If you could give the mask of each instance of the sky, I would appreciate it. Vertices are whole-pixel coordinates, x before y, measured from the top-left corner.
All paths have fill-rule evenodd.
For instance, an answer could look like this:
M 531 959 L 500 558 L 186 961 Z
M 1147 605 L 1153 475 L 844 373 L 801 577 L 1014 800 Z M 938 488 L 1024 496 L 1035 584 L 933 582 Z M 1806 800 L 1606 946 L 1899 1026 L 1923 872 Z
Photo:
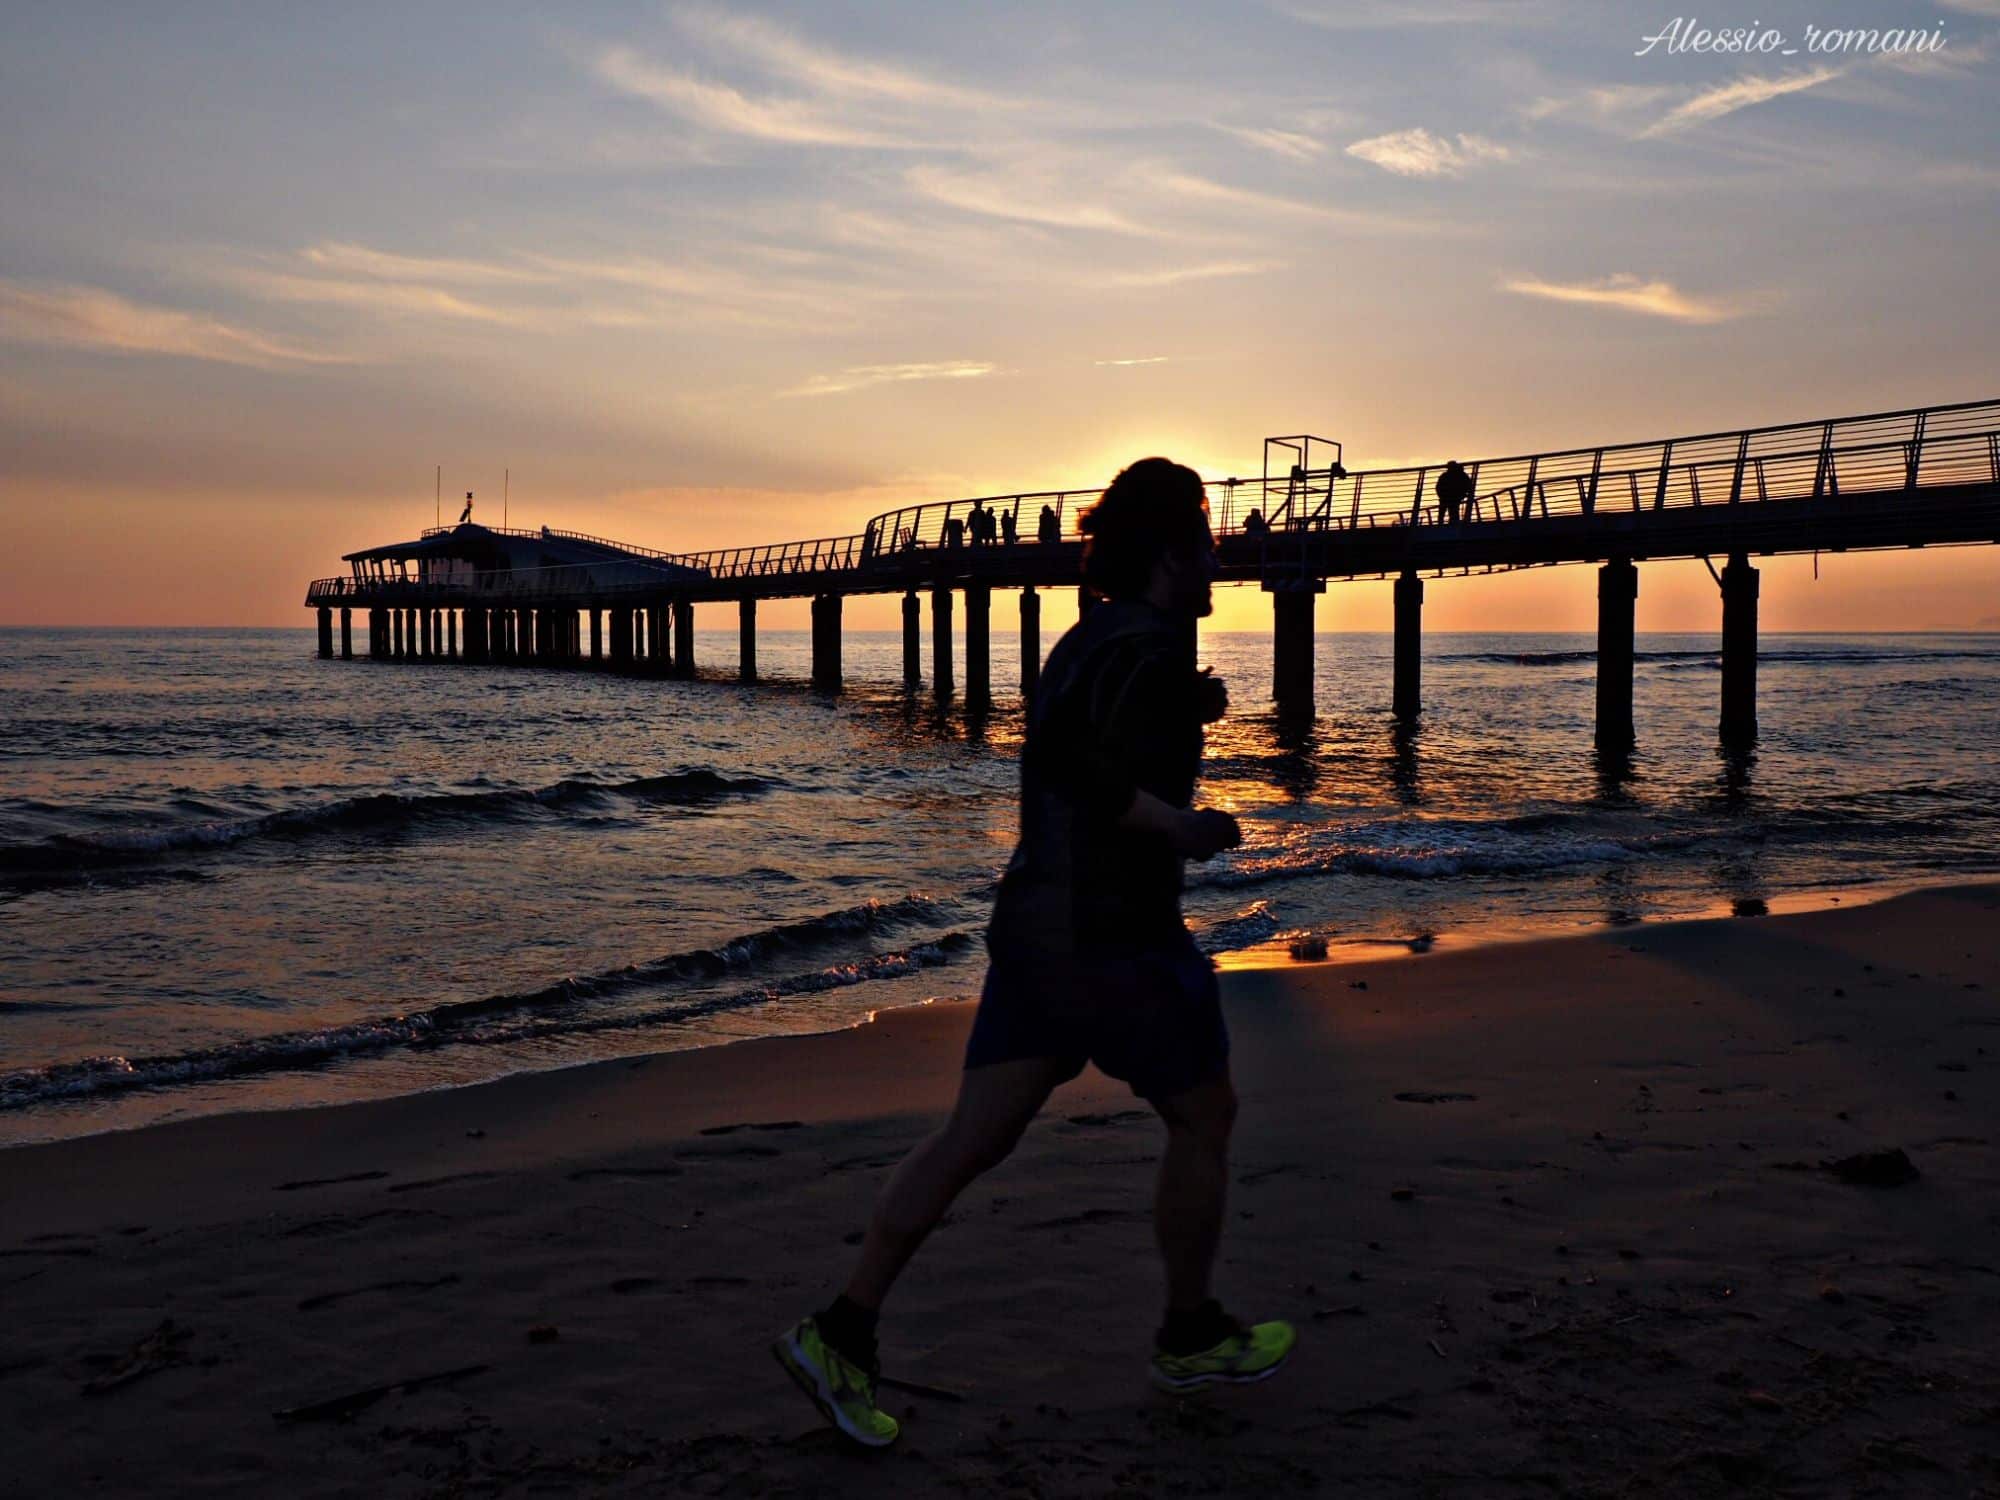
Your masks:
M 1214 477 L 1258 473 L 1264 435 L 1310 431 L 1342 440 L 1350 469 L 1611 442 L 2000 396 L 1994 219 L 2000 206 L 2000 0 L 1910 6 L 1762 1 L 1729 14 L 1571 0 L 1246 0 L 1231 4 L 390 5 L 72 4 L 0 12 L 0 624 L 303 625 L 306 581 L 341 571 L 340 554 L 429 526 L 437 466 L 447 498 L 475 490 L 479 519 L 506 517 L 680 550 L 856 532 L 872 513 L 923 499 L 1102 484 L 1130 458 L 1164 452 Z M 1770 630 L 2000 627 L 2000 550 L 1975 548 L 1765 562 L 1763 624 Z M 1595 613 L 1588 568 L 1431 583 L 1430 628 L 1589 629 Z M 1716 629 L 1716 590 L 1698 561 L 1642 570 L 1640 629 Z M 1806 28 L 1906 28 L 1944 43 L 1926 52 L 1813 51 Z M 1386 587 L 1336 584 L 1318 609 L 1321 629 L 1386 628 Z M 1776 30 L 1794 53 L 1717 54 L 1675 45 L 1690 25 Z M 1222 592 L 1217 627 L 1266 628 L 1269 603 L 1247 588 Z M 891 626 L 895 600 L 851 602 L 850 626 Z M 769 625 L 803 625 L 804 604 L 766 610 Z

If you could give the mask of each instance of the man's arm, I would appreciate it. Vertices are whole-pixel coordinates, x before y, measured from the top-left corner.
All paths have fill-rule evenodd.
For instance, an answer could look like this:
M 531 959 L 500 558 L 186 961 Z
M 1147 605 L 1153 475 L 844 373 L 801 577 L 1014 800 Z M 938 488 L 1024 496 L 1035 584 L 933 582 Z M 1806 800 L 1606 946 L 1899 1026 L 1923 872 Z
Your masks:
M 1084 780 L 1097 788 L 1100 806 L 1120 830 L 1159 837 L 1185 857 L 1203 861 L 1241 842 L 1236 820 L 1225 812 L 1178 807 L 1141 784 L 1141 769 L 1156 746 L 1191 727 L 1189 721 L 1205 721 L 1215 692 L 1162 654 L 1136 660 L 1120 681 L 1107 683 L 1083 760 Z
M 1125 831 L 1160 836 L 1184 856 L 1201 862 L 1241 843 L 1241 829 L 1231 814 L 1215 809 L 1180 809 L 1141 788 L 1135 788 L 1129 805 L 1116 824 Z

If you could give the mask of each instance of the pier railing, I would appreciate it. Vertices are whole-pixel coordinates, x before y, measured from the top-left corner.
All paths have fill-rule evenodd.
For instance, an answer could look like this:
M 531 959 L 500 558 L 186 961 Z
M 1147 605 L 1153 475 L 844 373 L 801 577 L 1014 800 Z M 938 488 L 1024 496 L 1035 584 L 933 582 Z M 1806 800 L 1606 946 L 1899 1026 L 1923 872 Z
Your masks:
M 1655 513 L 1868 495 L 1876 499 L 1952 486 L 2000 485 L 2000 401 L 1979 401 L 1633 443 L 1465 461 L 1472 490 L 1455 526 L 1468 536 L 1566 518 L 1618 518 L 1622 528 Z M 962 549 L 1034 549 L 1038 544 L 1075 541 L 1076 515 L 1102 492 L 1095 487 L 924 503 L 881 513 L 856 534 L 692 553 L 669 553 L 568 530 L 507 530 L 508 536 L 560 538 L 602 547 L 615 554 L 598 563 L 448 576 L 443 580 L 331 578 L 310 585 L 308 603 L 337 603 L 354 598 L 530 603 L 539 595 L 604 597 L 669 592 L 732 582 L 816 585 L 823 575 L 834 587 L 898 586 Z M 1207 483 L 1213 527 L 1222 539 L 1268 533 L 1264 570 L 1311 569 L 1307 553 L 1340 537 L 1399 527 L 1435 528 L 1443 519 L 1434 489 L 1442 464 L 1349 472 L 1338 466 L 1251 479 L 1222 478 Z M 643 572 L 648 561 L 664 565 L 656 578 Z M 670 577 L 667 567 L 700 575 Z
M 455 607 L 506 606 L 535 607 L 537 600 L 566 601 L 579 596 L 651 596 L 687 586 L 691 580 L 682 570 L 690 565 L 676 559 L 676 571 L 647 576 L 645 562 L 627 558 L 614 558 L 595 563 L 556 565 L 542 568 L 481 570 L 436 576 L 337 576 L 313 581 L 308 590 L 308 605 L 336 605 L 362 598 L 384 604 L 427 602 Z
M 1613 510 L 1642 511 L 1982 482 L 2000 484 L 2000 401 L 1984 401 L 1634 443 L 1466 461 L 1474 497 L 1460 513 L 1469 522 L 1519 521 Z M 1207 483 L 1212 521 L 1218 536 L 1242 534 L 1254 511 L 1271 532 L 1330 532 L 1439 522 L 1435 486 L 1443 464 L 1350 472 L 1335 467 L 1248 479 L 1220 478 Z M 974 544 L 971 517 L 977 509 L 993 513 L 1001 544 L 1007 543 L 1003 516 L 1014 516 L 1014 540 L 1029 543 L 1041 535 L 1041 510 L 1048 506 L 1058 535 L 1069 536 L 1075 515 L 1102 491 L 1089 489 L 934 502 L 887 512 L 870 522 L 863 539 L 869 557 Z
M 485 527 L 482 522 L 482 529 L 497 535 L 528 539 L 561 539 L 601 547 L 624 554 L 669 563 L 678 566 L 694 566 L 687 555 L 668 552 L 571 530 L 551 528 L 527 528 Z M 438 526 L 422 530 L 419 537 L 426 540 L 450 534 L 457 528 L 453 526 Z

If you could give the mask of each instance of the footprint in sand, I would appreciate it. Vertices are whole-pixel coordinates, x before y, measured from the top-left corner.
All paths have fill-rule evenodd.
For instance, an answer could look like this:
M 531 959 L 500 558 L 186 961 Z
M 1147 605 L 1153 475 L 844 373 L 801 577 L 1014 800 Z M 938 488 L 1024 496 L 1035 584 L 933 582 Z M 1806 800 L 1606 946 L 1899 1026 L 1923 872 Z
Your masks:
M 392 1175 L 387 1170 L 371 1170 L 332 1177 L 289 1181 L 276 1185 L 274 1191 L 298 1191 L 357 1182 L 376 1181 Z
M 392 1185 L 386 1191 L 390 1193 L 401 1193 L 425 1190 L 455 1184 L 486 1180 L 501 1175 L 495 1172 L 482 1171 L 448 1175 Z
M 606 1167 L 585 1169 L 570 1173 L 568 1179 L 573 1182 L 583 1182 L 597 1180 L 641 1180 L 677 1177 L 683 1175 L 684 1169 L 673 1165 L 654 1166 Z
M 300 1300 L 296 1305 L 299 1311 L 311 1311 L 326 1307 L 356 1296 L 380 1292 L 427 1291 L 458 1283 L 461 1278 L 455 1273 L 449 1273 L 430 1280 L 415 1279 L 392 1280 L 311 1296 Z
M 1133 1210 L 1106 1208 L 1093 1208 L 1074 1214 L 1024 1224 L 1018 1227 L 1027 1230 L 1056 1230 L 1073 1228 L 1102 1223 L 1131 1221 L 1145 1216 Z

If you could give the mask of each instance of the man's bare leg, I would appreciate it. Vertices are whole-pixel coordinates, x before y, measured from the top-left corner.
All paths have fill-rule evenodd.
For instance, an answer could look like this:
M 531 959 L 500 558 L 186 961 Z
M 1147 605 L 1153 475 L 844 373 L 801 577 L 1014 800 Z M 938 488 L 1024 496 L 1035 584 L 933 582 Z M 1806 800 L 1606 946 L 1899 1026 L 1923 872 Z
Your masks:
M 859 1258 L 845 1292 L 848 1301 L 872 1313 L 878 1310 L 901 1271 L 965 1187 L 1010 1155 L 1025 1129 L 1056 1087 L 1070 1076 L 1074 1068 L 1054 1059 L 1029 1059 L 970 1068 L 962 1074 L 960 1092 L 949 1121 L 917 1146 L 895 1172 L 878 1200 Z
M 1155 1201 L 1155 1236 L 1166 1267 L 1168 1313 L 1196 1311 L 1208 1300 L 1226 1203 L 1229 1143 L 1238 1103 L 1227 1072 L 1219 1077 L 1166 1099 L 1151 1101 L 1168 1127 L 1168 1142 L 1162 1158 Z

